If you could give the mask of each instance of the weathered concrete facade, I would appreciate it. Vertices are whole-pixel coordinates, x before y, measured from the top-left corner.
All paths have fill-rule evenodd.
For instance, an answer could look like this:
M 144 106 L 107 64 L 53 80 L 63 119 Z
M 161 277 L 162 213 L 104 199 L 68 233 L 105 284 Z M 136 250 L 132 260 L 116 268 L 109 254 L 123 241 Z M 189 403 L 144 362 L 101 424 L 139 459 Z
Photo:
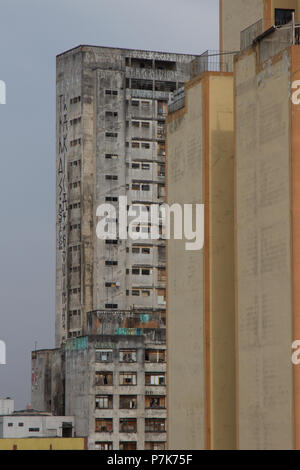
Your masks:
M 234 316 L 233 189 L 234 122 L 233 117 L 233 77 L 231 73 L 205 72 L 186 84 L 185 105 L 167 117 L 167 174 L 168 204 L 205 204 L 205 235 L 204 250 L 187 252 L 184 241 L 171 239 L 168 243 L 167 257 L 168 277 L 167 306 L 168 384 L 168 445 L 170 449 L 235 449 L 235 331 Z
M 76 436 L 88 437 L 89 449 L 111 450 L 115 449 L 154 449 L 158 450 L 166 448 L 166 357 L 165 328 L 144 328 L 119 328 L 119 319 L 115 318 L 106 325 L 112 334 L 94 335 L 67 340 L 62 349 L 65 388 L 62 392 L 61 400 L 65 399 L 65 414 L 74 416 L 76 420 Z M 36 371 L 36 383 L 43 382 L 44 371 L 42 367 Z M 34 352 L 37 363 L 40 354 L 44 360 L 44 351 Z M 128 318 L 136 324 L 138 319 L 127 313 Z M 98 312 L 97 321 L 102 317 Z
M 129 205 L 133 203 L 143 203 L 150 207 L 155 203 L 165 202 L 165 170 L 164 125 L 170 93 L 182 85 L 189 77 L 190 69 L 189 65 L 194 56 L 132 50 L 84 46 L 80 46 L 57 57 L 57 244 L 56 277 L 56 347 L 68 338 L 86 333 L 86 313 L 97 309 L 126 310 L 133 306 L 160 313 L 165 311 L 165 243 L 162 239 L 145 241 L 121 240 L 118 236 L 115 241 L 97 239 L 96 233 L 97 218 L 96 211 L 100 204 L 114 204 L 118 210 L 119 196 L 127 196 Z
M 240 449 L 291 449 L 300 447 L 299 408 L 299 366 L 293 366 L 291 359 L 292 342 L 299 337 L 299 194 L 299 106 L 291 104 L 292 82 L 299 79 L 300 47 L 291 45 L 293 40 L 292 30 L 279 30 L 269 34 L 255 45 L 249 48 L 237 58 L 235 75 L 236 117 L 236 280 L 237 334 L 238 348 L 237 352 L 238 370 L 237 392 L 239 397 L 238 404 L 238 439 Z

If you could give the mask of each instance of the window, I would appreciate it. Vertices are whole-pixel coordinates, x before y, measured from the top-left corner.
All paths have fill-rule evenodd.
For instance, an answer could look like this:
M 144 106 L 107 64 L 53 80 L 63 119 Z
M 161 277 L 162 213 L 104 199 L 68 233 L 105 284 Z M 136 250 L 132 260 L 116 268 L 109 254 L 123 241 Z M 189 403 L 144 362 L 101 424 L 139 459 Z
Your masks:
M 136 350 L 134 349 L 127 349 L 125 350 L 120 350 L 119 354 L 119 358 L 120 362 L 125 362 L 127 363 L 132 362 L 136 362 Z
M 145 408 L 148 409 L 165 409 L 165 396 L 147 396 L 149 395 L 145 396 Z
M 132 163 L 132 169 L 139 169 L 140 168 L 140 164 L 138 163 Z
M 95 358 L 96 362 L 112 362 L 113 360 L 113 350 L 111 349 L 97 349 L 95 353 Z
M 40 430 L 40 428 L 29 428 L 29 432 L 39 432 Z
M 150 109 L 150 101 L 142 101 L 141 104 L 143 110 L 146 111 Z
M 164 432 L 166 431 L 165 424 L 166 419 L 147 418 L 145 420 L 145 432 Z
M 142 275 L 150 275 L 151 272 L 150 269 L 147 269 L 143 268 L 141 272 Z
M 108 139 L 109 138 L 117 139 L 118 135 L 118 133 L 108 132 L 106 132 L 105 135 Z
M 115 118 L 118 117 L 118 112 L 106 111 L 105 115 L 107 116 L 105 117 L 111 118 L 111 117 Z
M 19 422 L 18 425 L 20 427 L 24 427 L 24 423 L 23 422 Z
M 136 409 L 137 407 L 137 396 L 127 395 L 120 395 L 120 401 L 119 408 L 122 409 Z
M 137 443 L 132 441 L 130 442 L 120 442 L 119 445 L 120 450 L 136 450 L 137 448 Z
M 116 261 L 110 260 L 106 260 L 105 263 L 106 266 L 117 266 L 118 264 L 118 262 Z
M 144 191 L 150 191 L 150 185 L 148 184 L 142 184 L 141 188 L 143 192 Z
M 141 145 L 143 149 L 150 149 L 150 143 L 142 143 Z
M 146 128 L 149 129 L 150 127 L 150 123 L 145 121 L 144 121 L 140 124 L 142 124 L 142 128 Z
M 145 376 L 145 384 L 148 385 L 164 386 L 165 384 L 165 373 L 146 373 Z
M 81 96 L 76 96 L 78 97 L 74 97 L 70 99 L 70 104 L 76 104 L 76 103 L 81 101 Z
M 140 189 L 140 185 L 135 183 L 133 184 L 132 185 L 132 190 L 137 191 L 141 190 Z
M 108 239 L 106 241 L 105 239 L 105 244 L 108 245 L 118 245 L 118 240 Z
M 292 21 L 292 15 L 295 10 L 291 9 L 275 9 L 275 25 L 278 26 L 286 24 Z
M 132 292 L 132 296 L 140 296 L 140 291 L 136 289 L 133 289 Z
M 113 419 L 107 418 L 96 418 L 95 421 L 95 432 L 109 432 L 109 433 L 113 432 Z
M 119 155 L 117 154 L 105 154 L 105 158 L 108 159 L 118 159 L 119 157 Z
M 107 95 L 116 96 L 118 95 L 118 91 L 114 90 L 105 90 L 105 94 Z
M 104 371 L 105 372 L 100 372 L 96 371 L 96 384 L 97 386 L 106 385 L 113 385 L 113 373 Z
M 132 253 L 135 254 L 139 254 L 140 252 L 140 248 L 138 247 L 132 247 Z
M 118 201 L 118 197 L 113 197 L 109 196 L 105 198 L 106 202 L 116 202 Z
M 120 373 L 120 378 L 119 376 L 120 381 L 120 385 L 126 385 L 133 386 L 137 384 L 137 377 L 136 372 L 132 372 L 134 373 Z
M 150 164 L 146 163 L 142 163 L 142 167 L 141 165 L 142 170 L 150 170 L 151 167 Z
M 95 444 L 95 449 L 98 450 L 107 450 L 105 451 L 113 450 L 113 443 L 111 442 L 102 442 L 96 441 Z
M 152 291 L 150 290 L 142 290 L 142 296 L 145 297 L 150 297 Z
M 135 100 L 132 100 L 131 103 L 132 106 L 135 107 L 139 107 L 139 101 Z
M 71 141 L 70 142 L 70 146 L 73 147 L 79 145 L 81 145 L 81 138 L 77 139 L 75 139 Z
M 142 254 L 150 254 L 151 252 L 151 248 L 147 247 L 143 247 L 142 250 Z
M 140 126 L 140 122 L 138 121 L 132 121 L 132 127 L 139 128 Z
M 97 395 L 95 399 L 95 408 L 98 409 L 112 409 L 113 407 L 113 396 L 111 395 Z
M 118 180 L 118 176 L 116 175 L 106 175 L 105 178 L 107 180 L 114 180 L 114 181 Z
M 132 148 L 140 148 L 140 143 L 138 142 L 132 142 Z
M 164 363 L 165 361 L 165 350 L 155 349 L 146 349 L 145 354 L 145 362 L 156 363 Z
M 138 268 L 132 268 L 132 274 L 135 275 L 139 275 L 140 273 L 140 269 Z
M 121 432 L 132 433 L 136 433 L 137 431 L 137 422 L 136 418 L 121 418 L 120 421 L 120 427 L 119 431 Z
M 145 442 L 145 450 L 165 450 L 165 442 Z
M 105 303 L 105 308 L 108 309 L 118 309 L 118 304 L 113 304 L 107 303 L 106 305 Z
M 162 282 L 166 281 L 166 269 L 164 268 L 158 268 L 158 281 L 164 281 Z
M 13 427 L 13 423 L 8 423 L 8 427 Z

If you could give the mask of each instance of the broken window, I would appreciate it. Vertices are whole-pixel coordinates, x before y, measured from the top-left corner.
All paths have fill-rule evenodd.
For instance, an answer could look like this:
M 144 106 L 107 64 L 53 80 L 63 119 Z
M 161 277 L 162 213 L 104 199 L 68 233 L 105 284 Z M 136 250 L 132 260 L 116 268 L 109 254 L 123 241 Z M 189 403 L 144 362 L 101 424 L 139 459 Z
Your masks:
M 165 384 L 165 373 L 146 373 L 145 376 L 145 385 L 151 385 L 164 386 Z
M 131 442 L 120 442 L 119 445 L 120 450 L 136 450 L 137 448 L 137 443 L 133 441 L 129 441 Z
M 162 282 L 166 281 L 166 269 L 164 268 L 158 268 L 158 281 L 162 281 Z
M 165 355 L 166 351 L 165 350 L 157 349 L 146 349 L 145 352 L 145 362 L 156 363 L 164 363 L 165 361 Z
M 136 350 L 134 349 L 128 349 L 124 350 L 120 350 L 119 354 L 119 358 L 120 362 L 136 362 Z
M 151 418 L 146 418 L 145 421 L 145 432 L 164 432 L 166 431 L 165 422 L 167 420 L 163 419 Z
M 97 395 L 95 399 L 95 408 L 98 409 L 112 409 L 113 407 L 113 396 L 111 395 Z
M 97 386 L 106 385 L 113 385 L 113 372 L 105 372 L 107 371 L 102 372 L 96 371 L 96 384 Z
M 132 433 L 136 433 L 137 431 L 137 419 L 135 418 L 121 418 L 120 421 L 120 432 Z
M 166 443 L 164 442 L 145 442 L 145 450 L 165 450 L 166 446 Z
M 136 395 L 132 396 L 133 395 L 120 395 L 120 401 L 119 408 L 122 409 L 136 409 L 137 407 L 137 397 Z
M 113 419 L 107 418 L 96 418 L 95 421 L 95 432 L 109 432 L 109 433 L 113 432 Z
M 96 362 L 113 362 L 113 350 L 111 349 L 97 349 L 95 353 L 95 358 Z
M 98 450 L 107 450 L 105 451 L 113 450 L 113 443 L 111 442 L 102 442 L 96 441 L 95 444 L 95 449 Z
M 130 373 L 125 373 L 121 372 L 119 377 L 120 381 L 120 385 L 127 385 L 132 386 L 137 384 L 137 376 L 136 372 Z
M 165 409 L 165 396 L 147 396 L 149 395 L 145 396 L 145 408 L 150 409 Z

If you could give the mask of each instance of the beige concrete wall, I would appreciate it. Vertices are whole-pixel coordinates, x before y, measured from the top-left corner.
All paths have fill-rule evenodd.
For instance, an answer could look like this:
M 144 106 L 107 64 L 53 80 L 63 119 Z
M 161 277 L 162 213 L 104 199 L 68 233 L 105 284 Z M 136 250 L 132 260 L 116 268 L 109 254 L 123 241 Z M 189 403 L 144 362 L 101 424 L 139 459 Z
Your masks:
M 204 375 L 204 347 L 203 340 L 204 336 L 203 325 L 204 314 L 203 303 L 203 251 L 185 251 L 185 241 L 170 240 L 168 244 L 168 349 L 168 390 L 169 412 L 168 416 L 169 442 L 169 449 L 203 449 L 205 445 Z M 169 123 L 168 128 L 168 203 L 203 203 L 202 168 L 203 163 L 202 122 L 202 83 L 189 90 L 188 101 L 189 113 Z
M 264 0 L 220 0 L 220 49 L 223 51 L 236 51 L 240 50 L 240 32 L 261 19 L 264 15 Z
M 235 353 L 233 223 L 233 127 L 233 79 L 232 75 L 207 74 L 188 84 L 185 115 L 183 110 L 172 116 L 168 125 L 168 203 L 204 203 L 207 223 L 205 251 L 187 252 L 183 241 L 169 240 L 168 245 L 168 350 L 169 449 L 231 449 L 235 447 Z
M 293 449 L 293 384 L 291 355 L 292 333 L 291 269 L 290 170 L 290 57 L 286 51 L 283 56 L 268 62 L 263 69 L 257 70 L 255 51 L 243 54 L 236 65 L 236 247 L 237 258 L 236 271 L 237 326 L 238 342 L 238 420 L 240 449 Z
M 209 207 L 210 223 L 210 317 L 211 330 L 210 334 L 211 352 L 211 436 L 213 449 L 235 449 L 235 326 L 234 303 L 234 228 L 233 223 L 234 219 L 233 192 L 234 171 L 233 159 L 234 151 L 233 86 L 233 76 L 211 76 L 209 82 L 209 169 L 210 203 Z

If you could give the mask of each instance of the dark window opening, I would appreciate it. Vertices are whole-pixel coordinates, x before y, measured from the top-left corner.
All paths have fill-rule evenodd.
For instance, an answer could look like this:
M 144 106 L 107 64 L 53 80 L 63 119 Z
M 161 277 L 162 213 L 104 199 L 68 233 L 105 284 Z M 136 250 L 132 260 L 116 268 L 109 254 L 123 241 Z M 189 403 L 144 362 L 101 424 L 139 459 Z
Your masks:
M 292 21 L 292 14 L 296 11 L 292 9 L 275 9 L 275 25 L 278 26 L 284 25 Z

